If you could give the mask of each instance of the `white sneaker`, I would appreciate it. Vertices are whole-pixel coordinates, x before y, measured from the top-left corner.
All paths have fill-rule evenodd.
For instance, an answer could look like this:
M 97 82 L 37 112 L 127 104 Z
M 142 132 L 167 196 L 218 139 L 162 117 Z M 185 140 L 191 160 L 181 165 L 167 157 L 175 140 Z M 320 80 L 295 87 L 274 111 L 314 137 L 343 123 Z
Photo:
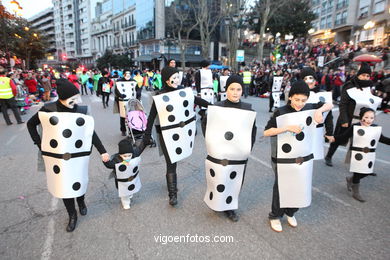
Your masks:
M 121 201 L 123 208 L 123 209 L 128 210 L 126 209 L 130 209 L 130 202 L 131 202 L 130 198 L 126 196 L 127 197 L 121 197 Z
M 287 216 L 287 221 L 290 226 L 294 228 L 297 227 L 297 222 L 295 217 L 294 216 L 292 217 Z
M 270 219 L 270 221 L 271 229 L 275 231 L 276 232 L 282 232 L 282 227 L 280 219 Z

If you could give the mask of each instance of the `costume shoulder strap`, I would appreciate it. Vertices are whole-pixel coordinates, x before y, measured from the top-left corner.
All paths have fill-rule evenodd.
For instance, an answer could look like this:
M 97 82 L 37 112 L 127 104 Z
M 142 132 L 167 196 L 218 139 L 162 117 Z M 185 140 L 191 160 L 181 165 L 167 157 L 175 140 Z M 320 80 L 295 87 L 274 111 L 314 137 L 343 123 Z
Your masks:
M 56 102 L 52 102 L 50 103 L 46 103 L 44 106 L 45 109 L 51 112 L 55 112 L 57 111 L 57 107 Z

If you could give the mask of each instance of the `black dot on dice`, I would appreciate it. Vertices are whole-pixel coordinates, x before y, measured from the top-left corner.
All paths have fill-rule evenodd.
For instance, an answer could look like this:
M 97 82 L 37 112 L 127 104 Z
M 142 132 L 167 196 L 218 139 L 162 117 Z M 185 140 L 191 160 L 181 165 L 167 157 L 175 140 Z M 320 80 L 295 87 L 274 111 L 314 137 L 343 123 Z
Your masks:
M 192 148 L 193 144 L 193 142 L 190 142 L 190 148 Z
M 308 116 L 310 117 L 307 117 L 306 121 L 306 125 L 309 126 L 312 122 L 312 117 Z
M 181 97 L 185 97 L 186 95 L 185 91 L 180 91 L 179 94 Z
M 122 94 L 122 98 L 126 98 L 126 94 Z
M 162 97 L 163 101 L 168 102 L 170 100 L 168 96 L 165 95 Z
M 214 177 L 215 175 L 215 171 L 212 169 L 209 170 L 210 172 L 211 177 Z
M 355 155 L 355 159 L 359 161 L 363 159 L 363 158 L 362 154 L 358 153 L 356 154 Z
M 183 100 L 183 106 L 186 107 L 190 104 L 189 103 L 186 99 L 184 102 Z
M 83 144 L 82 140 L 77 140 L 75 144 L 76 149 L 77 148 L 80 148 Z
M 225 186 L 223 184 L 219 184 L 218 186 L 217 184 L 217 191 L 222 193 L 225 189 Z
M 374 99 L 370 98 L 369 101 L 371 104 L 374 104 Z
M 210 200 L 214 199 L 213 198 L 213 194 L 214 193 L 210 192 L 209 197 Z
M 138 170 L 138 166 L 137 166 L 133 168 L 133 173 L 136 173 Z
M 58 119 L 59 118 L 55 116 L 51 116 L 49 120 L 50 124 L 53 125 L 57 125 L 59 121 Z
M 236 177 L 237 173 L 238 172 L 234 171 L 230 173 L 230 179 L 234 179 Z
M 59 166 L 55 165 L 53 166 L 53 170 L 55 174 L 59 174 L 60 173 L 60 169 Z
M 81 126 L 85 124 L 85 122 L 84 118 L 80 117 L 76 119 L 76 124 L 79 126 Z
M 282 151 L 286 153 L 289 153 L 292 149 L 291 145 L 290 145 L 286 143 L 287 144 L 283 144 L 282 147 Z
M 171 122 L 175 121 L 175 116 L 174 115 L 170 115 L 169 117 L 168 115 L 168 121 Z
M 73 190 L 77 191 L 78 190 L 80 189 L 81 185 L 79 182 L 75 182 L 72 186 Z
M 172 112 L 173 110 L 173 106 L 172 105 L 168 105 L 167 104 L 166 109 L 168 112 Z
M 177 149 L 176 147 L 176 152 L 178 155 L 182 153 L 182 150 L 179 146 Z
M 188 131 L 188 135 L 191 136 L 192 136 L 192 130 L 190 128 Z
M 51 139 L 50 141 L 50 145 L 52 148 L 56 148 L 58 146 L 58 142 L 54 139 Z
M 120 172 L 121 170 L 121 172 L 126 171 L 127 168 L 126 165 L 122 165 L 124 164 L 120 165 L 118 168 Z
M 179 140 L 179 136 L 180 137 L 178 134 L 174 134 L 172 137 L 173 140 L 175 141 Z
M 372 139 L 370 143 L 372 145 L 370 146 L 375 146 L 376 142 L 375 139 Z
M 324 102 L 325 102 L 325 98 L 321 96 L 320 98 L 319 96 L 319 101 Z
M 66 138 L 68 138 L 72 135 L 72 131 L 69 129 L 65 129 L 62 134 L 64 134 L 62 135 Z
M 128 190 L 130 191 L 134 190 L 135 186 L 136 185 L 132 184 L 130 186 L 129 184 Z
M 295 136 L 298 141 L 302 141 L 304 138 L 304 132 L 302 132 L 300 133 Z
M 363 136 L 365 133 L 366 132 L 362 129 L 360 129 L 357 131 L 358 135 Z
M 224 136 L 226 140 L 232 140 L 234 135 L 233 134 L 233 133 L 229 131 L 227 132 L 226 132 Z
M 373 164 L 373 162 L 371 160 L 368 164 L 368 167 L 371 168 L 372 168 Z
M 189 110 L 185 110 L 185 116 L 188 117 L 190 113 Z
M 232 202 L 232 196 L 228 196 L 226 200 L 226 203 L 229 204 Z

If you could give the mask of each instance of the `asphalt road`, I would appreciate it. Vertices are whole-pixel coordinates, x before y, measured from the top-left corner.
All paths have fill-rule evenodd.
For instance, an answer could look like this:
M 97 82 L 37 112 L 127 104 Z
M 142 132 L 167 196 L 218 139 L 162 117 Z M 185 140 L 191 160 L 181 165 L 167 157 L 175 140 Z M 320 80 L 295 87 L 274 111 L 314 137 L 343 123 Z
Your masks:
M 169 206 L 165 178 L 165 165 L 163 157 L 159 157 L 157 148 L 147 148 L 142 155 L 140 174 L 143 187 L 133 198 L 130 211 L 122 209 L 113 180 L 108 178 L 110 171 L 104 167 L 96 150 L 91 154 L 89 177 L 90 181 L 86 197 L 88 216 L 80 216 L 76 230 L 72 234 L 65 231 L 68 219 L 66 211 L 61 200 L 53 198 L 47 191 L 45 172 L 37 172 L 37 148 L 33 145 L 25 125 L 14 125 L 7 127 L 4 120 L 0 119 L 1 164 L 0 199 L 0 259 L 230 259 L 234 258 L 263 259 L 389 259 L 390 209 L 390 158 L 389 147 L 379 143 L 375 168 L 378 177 L 368 177 L 362 180 L 361 193 L 367 202 L 361 203 L 353 199 L 346 189 L 345 180 L 349 168 L 343 163 L 346 152 L 345 148 L 340 148 L 334 157 L 334 167 L 328 167 L 321 160 L 314 163 L 312 206 L 299 210 L 296 216 L 299 227 L 291 229 L 283 218 L 283 233 L 276 233 L 270 229 L 267 217 L 270 209 L 274 176 L 270 166 L 270 151 L 269 138 L 263 137 L 262 132 L 269 118 L 268 99 L 250 97 L 245 101 L 251 103 L 257 112 L 258 137 L 248 163 L 245 182 L 241 191 L 238 212 L 241 219 L 236 223 L 231 222 L 222 214 L 211 211 L 203 201 L 206 185 L 204 167 L 206 151 L 199 123 L 193 155 L 180 163 L 178 167 L 178 205 L 174 208 Z M 103 109 L 100 99 L 95 96 L 83 96 L 83 103 L 91 106 L 96 131 L 110 154 L 117 152 L 117 143 L 122 139 L 119 129 L 119 116 L 112 113 L 112 98 L 109 109 Z M 390 136 L 390 114 L 377 114 L 377 123 L 383 126 L 383 134 Z M 143 92 L 143 101 L 147 111 L 150 106 L 150 92 Z M 26 120 L 39 109 L 36 105 L 22 118 Z M 334 112 L 337 117 L 337 107 Z

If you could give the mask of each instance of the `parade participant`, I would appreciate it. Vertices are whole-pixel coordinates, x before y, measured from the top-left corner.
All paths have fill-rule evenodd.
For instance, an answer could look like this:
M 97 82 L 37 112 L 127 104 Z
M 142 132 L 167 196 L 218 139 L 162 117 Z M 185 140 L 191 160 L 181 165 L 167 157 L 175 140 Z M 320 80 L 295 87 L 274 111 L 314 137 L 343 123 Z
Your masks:
M 306 103 L 309 104 L 316 104 L 320 101 L 326 103 L 332 103 L 332 92 L 320 91 L 320 87 L 317 84 L 315 71 L 310 67 L 305 67 L 301 70 L 300 77 L 308 85 L 310 90 L 310 94 L 308 99 Z M 312 141 L 313 147 L 314 160 L 324 159 L 324 125 L 326 129 L 325 136 L 333 136 L 333 116 L 331 110 L 324 115 L 325 119 L 323 124 L 319 124 L 316 126 L 316 130 Z
M 249 88 L 252 81 L 252 73 L 248 67 L 245 67 L 243 72 L 242 73 L 243 77 L 244 89 L 244 97 L 247 98 L 249 94 Z
M 142 91 L 143 83 L 143 78 L 140 74 L 140 71 L 136 71 L 135 73 L 134 80 L 136 80 L 137 84 L 136 94 L 137 92 L 136 98 L 139 100 L 141 100 Z
M 278 69 L 275 76 L 270 77 L 270 90 L 271 92 L 269 98 L 269 112 L 272 112 L 272 110 L 274 107 L 276 108 L 280 107 L 280 98 L 283 92 L 282 87 L 283 80 L 282 71 L 279 69 Z
M 85 94 L 88 95 L 87 88 L 87 83 L 89 79 L 89 75 L 88 75 L 86 70 L 83 70 L 81 77 L 80 75 L 81 85 L 81 94 L 84 95 L 84 90 L 85 92 Z
M 373 173 L 376 152 L 375 151 L 378 141 L 385 144 L 390 145 L 390 138 L 386 137 L 382 135 L 382 127 L 373 124 L 375 117 L 375 112 L 372 108 L 363 107 L 359 114 L 360 122 L 354 124 L 346 130 L 343 134 L 328 138 L 331 142 L 340 143 L 346 142 L 347 140 L 351 138 L 350 154 L 350 172 L 352 172 L 352 176 L 346 177 L 348 191 L 352 191 L 352 197 L 361 202 L 365 202 L 365 201 L 360 194 L 360 180 L 370 175 L 377 175 Z
M 124 70 L 124 77 L 117 80 L 115 89 L 114 94 L 115 92 L 115 100 L 116 104 L 114 107 L 114 113 L 120 113 L 120 129 L 122 136 L 126 136 L 126 123 L 127 107 L 127 103 L 129 99 L 136 99 L 136 90 L 137 82 L 131 78 L 131 74 L 129 70 Z
M 227 80 L 229 77 L 229 75 L 223 75 L 219 77 L 219 90 L 218 97 L 219 101 L 223 101 L 226 100 L 227 96 L 226 95 L 226 84 Z
M 214 103 L 213 81 L 213 77 L 211 69 L 209 68 L 210 64 L 208 60 L 203 60 L 200 65 L 201 65 L 201 69 L 198 70 L 195 74 L 195 83 L 196 89 L 198 94 L 200 94 L 200 97 L 205 100 L 212 104 Z
M 75 70 L 73 70 L 71 74 L 71 75 L 68 76 L 68 80 L 72 83 L 79 89 L 80 89 L 80 85 L 78 76 L 77 75 Z
M 8 77 L 6 77 L 6 72 L 4 68 L 0 66 L 0 104 L 4 119 L 7 125 L 12 125 L 12 123 L 7 112 L 8 105 L 10 107 L 13 112 L 18 124 L 21 124 L 25 122 L 23 122 L 14 97 L 16 94 L 16 87 L 13 81 Z
M 99 72 L 101 71 L 96 70 L 92 73 L 94 73 L 92 80 L 93 78 L 93 89 L 96 93 L 97 96 L 99 96 L 98 85 L 99 80 L 102 76 L 103 75 Z
M 246 166 L 248 158 L 256 137 L 256 127 L 255 123 L 256 113 L 251 109 L 251 104 L 242 102 L 240 100 L 243 90 L 243 85 L 242 77 L 238 75 L 231 75 L 226 82 L 226 91 L 227 99 L 208 107 L 208 115 L 202 121 L 202 125 L 208 127 L 204 130 L 205 134 L 205 139 L 208 155 L 205 162 L 207 189 L 204 197 L 204 201 L 213 211 L 223 211 L 229 219 L 235 222 L 239 220 L 239 216 L 235 212 L 238 208 L 238 198 L 243 183 Z M 226 115 L 228 115 L 229 120 L 226 120 Z
M 330 103 L 306 104 L 310 90 L 306 83 L 302 81 L 295 81 L 290 90 L 288 104 L 277 109 L 265 127 L 264 136 L 271 136 L 271 149 L 272 165 L 275 175 L 275 182 L 273 188 L 272 205 L 272 209 L 269 215 L 270 224 L 272 229 L 277 232 L 283 231 L 280 219 L 286 214 L 289 225 L 293 227 L 297 227 L 297 222 L 294 216 L 298 209 L 304 207 L 308 207 L 311 203 L 311 185 L 313 165 L 313 152 L 311 141 L 315 128 L 315 124 L 322 123 L 323 119 L 322 113 L 330 110 L 334 106 Z
M 107 71 L 106 71 L 103 73 L 103 77 L 99 78 L 98 85 L 98 91 L 102 96 L 103 107 L 105 108 L 108 107 L 109 97 L 111 93 L 111 89 L 113 85 L 113 81 L 109 78 L 110 73 Z
M 196 116 L 193 109 L 194 103 L 202 107 L 206 107 L 210 104 L 198 97 L 194 97 L 191 89 L 179 86 L 179 74 L 177 68 L 165 67 L 161 72 L 163 85 L 162 89 L 157 95 L 153 97 L 153 103 L 150 110 L 147 126 L 143 140 L 145 145 L 151 143 L 151 132 L 157 113 L 159 118 L 159 124 L 156 125 L 156 130 L 158 134 L 158 139 L 160 143 L 159 147 L 161 148 L 160 153 L 164 155 L 166 163 L 166 177 L 169 196 L 169 204 L 173 206 L 177 204 L 177 173 L 176 175 L 177 162 L 191 155 L 193 147 L 196 128 Z
M 41 152 L 44 159 L 47 179 L 48 190 L 55 198 L 62 198 L 65 206 L 69 215 L 69 222 L 66 228 L 67 232 L 71 232 L 75 229 L 77 221 L 77 215 L 74 198 L 76 198 L 79 209 L 81 215 L 87 215 L 87 209 L 84 199 L 88 183 L 88 166 L 92 143 L 96 147 L 101 155 L 102 161 L 105 162 L 109 160 L 109 156 L 106 151 L 99 138 L 94 130 L 94 121 L 92 117 L 87 115 L 88 106 L 79 106 L 80 96 L 79 91 L 74 85 L 65 79 L 58 79 L 57 84 L 58 101 L 47 103 L 34 115 L 30 119 L 27 124 L 28 130 L 33 141 Z M 42 125 L 42 135 L 38 135 L 37 125 Z
M 371 68 L 367 63 L 363 62 L 356 76 L 349 81 L 345 83 L 342 89 L 341 94 L 341 98 L 339 106 L 339 116 L 337 120 L 334 135 L 340 135 L 347 129 L 352 125 L 350 124 L 358 121 L 360 108 L 365 107 L 369 107 L 376 110 L 381 102 L 381 98 L 375 96 L 371 93 L 370 86 L 373 84 L 370 80 Z M 332 158 L 338 147 L 340 143 L 332 143 L 329 148 L 327 155 L 326 153 L 325 162 L 327 166 L 332 166 Z
M 162 83 L 161 74 L 159 70 L 156 70 L 156 72 L 153 77 L 153 84 L 154 90 L 161 90 L 162 86 Z
M 132 143 L 127 139 L 122 139 L 118 144 L 118 153 L 114 154 L 109 161 L 103 163 L 108 169 L 113 169 L 113 173 L 115 180 L 115 185 L 118 190 L 118 194 L 121 200 L 122 205 L 124 209 L 130 209 L 131 199 L 135 193 L 137 193 L 141 188 L 141 182 L 139 176 L 139 167 L 141 159 L 140 156 L 140 152 L 138 149 L 134 149 Z

